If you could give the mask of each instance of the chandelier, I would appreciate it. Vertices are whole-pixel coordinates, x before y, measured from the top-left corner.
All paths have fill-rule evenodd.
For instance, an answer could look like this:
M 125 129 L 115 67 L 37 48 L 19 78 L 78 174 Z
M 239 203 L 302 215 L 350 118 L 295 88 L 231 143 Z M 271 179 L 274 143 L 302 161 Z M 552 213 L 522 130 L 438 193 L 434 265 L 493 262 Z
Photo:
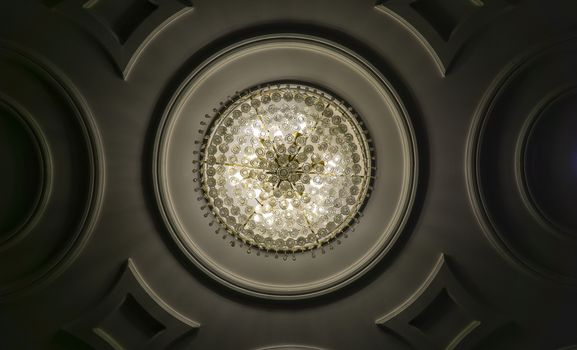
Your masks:
M 315 249 L 332 240 L 350 226 L 358 215 L 367 195 L 371 177 L 371 158 L 366 133 L 352 109 L 325 91 L 302 84 L 273 84 L 240 94 L 218 113 L 204 139 L 200 163 L 201 183 L 205 199 L 221 227 L 241 241 L 267 251 L 292 252 Z

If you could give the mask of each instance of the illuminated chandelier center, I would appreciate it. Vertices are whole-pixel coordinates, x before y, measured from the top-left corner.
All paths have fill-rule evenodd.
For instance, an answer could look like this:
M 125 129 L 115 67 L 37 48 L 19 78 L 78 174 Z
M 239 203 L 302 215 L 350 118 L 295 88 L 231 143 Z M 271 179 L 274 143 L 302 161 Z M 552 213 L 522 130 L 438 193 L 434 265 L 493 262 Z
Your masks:
M 365 133 L 353 111 L 324 91 L 300 84 L 275 84 L 248 92 L 238 97 L 217 116 L 205 138 L 200 166 L 202 186 L 206 200 L 221 226 L 238 239 L 264 250 L 289 252 L 302 251 L 319 247 L 337 236 L 349 226 L 357 215 L 367 195 L 371 176 L 371 157 Z

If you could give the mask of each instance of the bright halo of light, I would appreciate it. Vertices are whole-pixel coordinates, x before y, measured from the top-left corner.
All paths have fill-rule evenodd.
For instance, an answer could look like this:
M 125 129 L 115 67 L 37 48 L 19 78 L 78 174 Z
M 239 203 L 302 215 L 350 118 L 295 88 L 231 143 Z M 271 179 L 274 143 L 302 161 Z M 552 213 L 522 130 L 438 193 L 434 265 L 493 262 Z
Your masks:
M 303 251 L 319 247 L 333 239 L 353 223 L 367 196 L 372 173 L 371 155 L 367 137 L 353 110 L 325 91 L 302 84 L 274 84 L 252 90 L 237 97 L 216 116 L 204 140 L 200 164 L 202 189 L 213 214 L 221 226 L 232 235 L 246 243 L 264 250 L 283 252 Z

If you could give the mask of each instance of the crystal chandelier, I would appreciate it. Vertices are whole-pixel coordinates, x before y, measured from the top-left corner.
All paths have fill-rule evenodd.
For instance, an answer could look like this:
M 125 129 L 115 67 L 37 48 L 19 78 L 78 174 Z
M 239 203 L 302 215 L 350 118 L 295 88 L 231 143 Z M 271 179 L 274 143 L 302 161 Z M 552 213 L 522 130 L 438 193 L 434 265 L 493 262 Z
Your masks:
M 239 95 L 219 112 L 205 136 L 200 161 L 201 183 L 205 199 L 221 227 L 238 239 L 250 245 L 267 251 L 286 252 L 304 251 L 319 247 L 335 238 L 354 222 L 367 196 L 372 174 L 370 148 L 363 128 L 352 109 L 327 92 L 302 84 L 271 84 Z

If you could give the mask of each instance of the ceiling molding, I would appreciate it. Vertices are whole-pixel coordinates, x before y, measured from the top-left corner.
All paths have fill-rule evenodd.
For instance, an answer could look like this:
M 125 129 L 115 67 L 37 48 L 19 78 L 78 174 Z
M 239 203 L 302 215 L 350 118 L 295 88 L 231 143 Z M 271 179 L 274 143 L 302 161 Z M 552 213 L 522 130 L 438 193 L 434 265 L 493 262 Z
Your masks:
M 141 274 L 132 260 L 128 259 L 121 277 L 108 294 L 98 305 L 82 315 L 79 319 L 64 327 L 63 329 L 96 349 L 109 348 L 116 350 L 129 349 L 164 349 L 188 333 L 200 329 L 200 324 L 183 315 L 164 300 L 151 288 Z

